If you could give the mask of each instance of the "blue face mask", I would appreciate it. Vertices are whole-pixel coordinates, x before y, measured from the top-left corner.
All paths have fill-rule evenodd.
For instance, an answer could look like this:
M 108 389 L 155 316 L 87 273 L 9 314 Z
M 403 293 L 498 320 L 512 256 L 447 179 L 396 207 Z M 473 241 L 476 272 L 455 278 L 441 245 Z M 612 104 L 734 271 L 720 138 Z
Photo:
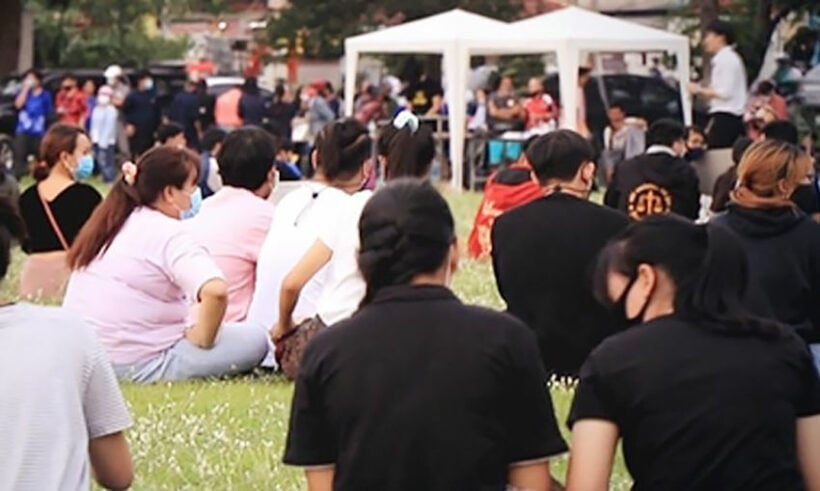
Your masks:
M 196 216 L 199 212 L 201 208 L 203 198 L 202 197 L 201 189 L 198 186 L 191 195 L 191 207 L 187 210 L 182 210 L 180 213 L 180 219 L 185 220 L 190 219 Z
M 83 180 L 90 178 L 93 172 L 94 168 L 94 158 L 90 155 L 85 155 L 78 160 L 77 167 L 74 169 L 73 174 L 74 179 L 78 181 Z

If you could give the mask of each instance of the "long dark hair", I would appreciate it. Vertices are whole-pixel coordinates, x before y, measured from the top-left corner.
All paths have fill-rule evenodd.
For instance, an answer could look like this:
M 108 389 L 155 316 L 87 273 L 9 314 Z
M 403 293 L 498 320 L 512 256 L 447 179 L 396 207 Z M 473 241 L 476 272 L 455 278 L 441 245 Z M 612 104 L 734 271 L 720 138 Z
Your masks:
M 455 237 L 453 217 L 446 201 L 430 183 L 416 179 L 405 178 L 393 181 L 380 190 L 369 200 L 362 213 L 359 225 L 360 247 L 358 258 L 359 268 L 368 287 L 362 305 L 369 303 L 380 289 L 391 286 L 408 284 L 416 275 L 436 271 L 444 262 Z
M 746 307 L 749 278 L 748 260 L 741 243 L 728 229 L 715 225 L 698 225 L 674 216 L 651 217 L 632 225 L 611 241 L 599 256 L 595 273 L 595 295 L 600 303 L 612 304 L 608 294 L 607 277 L 611 271 L 634 278 L 640 264 L 646 264 L 662 269 L 675 284 L 674 315 L 702 327 L 729 335 L 755 335 L 763 337 L 777 337 L 784 329 L 776 323 L 756 318 L 749 313 Z
M 166 187 L 171 186 L 181 189 L 194 172 L 196 181 L 199 175 L 200 158 L 190 150 L 167 147 L 157 147 L 144 154 L 137 163 L 137 173 L 132 184 L 127 183 L 124 177 L 117 181 L 102 203 L 97 207 L 81 230 L 68 253 L 68 263 L 72 270 L 77 270 L 88 266 L 97 256 L 106 251 L 131 214 L 137 207 L 151 205 L 159 198 Z
M 16 206 L 11 201 L 6 198 L 0 198 L 0 280 L 6 277 L 11 259 L 11 247 L 14 242 L 20 243 L 24 243 L 26 239 L 26 231 L 25 226 Z
M 415 131 L 408 125 L 400 129 L 390 124 L 382 130 L 377 143 L 379 155 L 385 157 L 387 163 L 385 172 L 387 180 L 403 177 L 425 177 L 429 172 L 435 153 L 435 146 L 432 129 L 427 125 L 421 125 Z
M 77 146 L 78 138 L 82 135 L 86 135 L 85 131 L 79 127 L 62 124 L 55 124 L 48 131 L 43 139 L 40 149 L 40 156 L 41 160 L 36 164 L 32 171 L 33 176 L 36 181 L 40 181 L 46 179 L 49 175 L 51 171 L 60 160 L 60 156 L 64 153 L 73 154 Z
M 371 141 L 366 126 L 354 119 L 348 118 L 333 122 L 324 127 L 316 139 L 315 146 L 317 153 L 317 166 L 328 180 L 347 179 L 355 175 L 362 167 L 370 155 Z

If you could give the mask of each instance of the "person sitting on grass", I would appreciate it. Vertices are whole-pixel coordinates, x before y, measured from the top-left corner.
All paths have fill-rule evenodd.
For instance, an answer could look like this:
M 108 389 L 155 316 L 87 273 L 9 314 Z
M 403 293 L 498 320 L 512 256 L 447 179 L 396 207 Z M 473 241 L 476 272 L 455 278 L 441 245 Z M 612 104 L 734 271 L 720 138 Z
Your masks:
M 360 245 L 358 262 L 367 290 L 360 309 L 353 317 L 317 335 L 307 347 L 295 387 L 284 459 L 286 464 L 305 468 L 309 491 L 350 490 L 466 490 L 514 488 L 541 491 L 550 490 L 549 460 L 567 449 L 558 429 L 534 335 L 519 321 L 506 314 L 462 304 L 448 287 L 460 261 L 453 217 L 446 202 L 430 183 L 414 179 L 399 179 L 377 192 L 364 208 L 358 230 Z
M 436 152 L 432 128 L 428 125 L 421 125 L 417 117 L 409 111 L 403 111 L 397 115 L 393 123 L 388 125 L 383 128 L 377 141 L 378 158 L 383 171 L 382 175 L 387 180 L 403 177 L 414 177 L 423 178 L 428 175 Z
M 190 221 L 190 231 L 199 244 L 203 245 L 225 276 L 228 287 L 228 304 L 224 322 L 236 322 L 245 320 L 253 294 L 257 264 L 261 248 L 270 227 L 275 209 L 268 199 L 274 189 L 275 173 L 273 157 L 276 153 L 275 139 L 260 127 L 247 126 L 231 132 L 224 141 L 219 157 L 223 188 L 202 204 L 202 211 Z M 195 305 L 194 312 L 199 309 Z
M 199 156 L 184 148 L 159 147 L 145 153 L 136 164 L 123 164 L 123 178 L 116 183 L 80 233 L 68 256 L 68 264 L 73 271 L 63 305 L 79 314 L 96 329 L 118 377 L 140 383 L 231 375 L 251 370 L 264 356 L 267 349 L 266 331 L 248 326 L 222 325 L 228 299 L 228 289 L 223 274 L 204 248 L 195 242 L 181 221 L 193 217 L 200 210 L 201 196 L 198 186 Z M 199 315 L 194 323 L 188 324 L 189 304 L 199 302 Z
M 636 489 L 679 490 L 820 490 L 820 381 L 807 346 L 791 329 L 751 316 L 744 307 L 748 286 L 754 282 L 742 244 L 731 231 L 712 225 L 696 225 L 677 216 L 653 217 L 634 225 L 613 240 L 599 257 L 596 274 L 596 296 L 635 326 L 604 341 L 584 362 L 568 422 L 573 431 L 567 489 L 577 491 L 608 489 L 618 438 L 622 439 L 625 459 Z
M 160 146 L 168 146 L 174 148 L 186 148 L 187 142 L 184 128 L 177 123 L 171 122 L 160 126 L 157 130 L 156 140 Z
M 92 476 L 101 487 L 108 489 L 128 489 L 133 479 L 133 467 L 128 443 L 123 432 L 133 424 L 115 376 L 104 351 L 91 328 L 79 318 L 60 308 L 7 302 L 0 305 L 0 402 L 0 490 L 88 490 Z M 12 240 L 23 241 L 25 227 L 13 203 L 0 199 L 0 278 L 6 279 L 10 265 Z

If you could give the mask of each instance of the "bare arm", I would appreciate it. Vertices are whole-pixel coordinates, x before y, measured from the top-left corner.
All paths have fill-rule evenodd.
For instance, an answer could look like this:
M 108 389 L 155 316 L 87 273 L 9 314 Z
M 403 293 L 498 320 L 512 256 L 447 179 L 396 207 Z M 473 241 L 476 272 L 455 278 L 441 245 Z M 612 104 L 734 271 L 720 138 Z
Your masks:
M 186 337 L 191 343 L 200 348 L 209 349 L 213 347 L 219 329 L 222 323 L 227 306 L 228 296 L 227 284 L 221 279 L 212 279 L 205 283 L 201 288 L 199 292 L 200 306 L 198 319 L 196 324 L 186 332 Z
M 430 117 L 438 115 L 440 113 L 442 105 L 442 96 L 440 95 L 433 96 L 430 109 L 427 111 L 426 116 Z
M 608 490 L 617 440 L 619 435 L 618 428 L 614 423 L 604 420 L 585 419 L 576 422 L 573 427 L 570 460 L 566 487 L 568 491 L 604 491 Z
M 278 339 L 293 328 L 292 315 L 302 290 L 309 280 L 325 266 L 331 260 L 333 251 L 319 239 L 306 253 L 299 262 L 284 279 L 280 291 L 279 319 L 271 334 L 274 340 Z
M 797 448 L 800 465 L 807 491 L 820 491 L 820 451 L 820 415 L 809 417 L 799 418 L 797 424 Z
M 322 467 L 324 468 L 310 469 L 305 470 L 309 491 L 332 491 L 333 487 L 334 474 L 335 472 L 333 467 Z
M 105 489 L 118 490 L 124 490 L 129 488 L 133 482 L 134 474 L 131 453 L 126 439 L 122 431 L 90 440 L 89 445 L 89 457 L 94 477 L 98 484 Z
M 551 477 L 549 471 L 549 463 L 546 461 L 530 464 L 514 465 L 510 466 L 508 473 L 508 483 L 513 489 L 517 489 L 531 491 L 550 491 Z
M 16 109 L 19 110 L 23 108 L 27 100 L 30 91 L 29 87 L 24 85 L 22 89 L 15 99 L 14 104 Z
M 492 99 L 489 100 L 488 107 L 489 113 L 491 117 L 499 119 L 514 119 L 520 117 L 520 109 L 517 105 L 511 108 L 500 108 L 496 105 Z

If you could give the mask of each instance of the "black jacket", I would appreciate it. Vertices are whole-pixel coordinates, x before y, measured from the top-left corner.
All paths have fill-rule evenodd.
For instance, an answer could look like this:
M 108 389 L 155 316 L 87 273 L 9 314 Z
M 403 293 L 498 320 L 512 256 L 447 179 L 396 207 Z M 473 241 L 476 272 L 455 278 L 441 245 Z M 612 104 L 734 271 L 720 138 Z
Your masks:
M 683 159 L 664 153 L 653 153 L 639 156 L 625 161 L 616 166 L 612 181 L 607 190 L 604 201 L 607 206 L 626 212 L 635 221 L 654 214 L 674 213 L 694 220 L 698 218 L 700 207 L 700 199 L 699 182 L 695 171 L 689 163 Z
M 807 342 L 814 343 L 820 342 L 820 226 L 796 208 L 782 208 L 765 210 L 745 208 L 731 203 L 726 213 L 719 215 L 712 222 L 727 227 L 737 234 L 743 243 L 748 255 L 750 266 L 750 289 L 761 291 L 768 300 L 769 305 L 757 305 L 752 310 L 759 315 L 766 315 L 769 307 L 774 318 L 793 327 Z

